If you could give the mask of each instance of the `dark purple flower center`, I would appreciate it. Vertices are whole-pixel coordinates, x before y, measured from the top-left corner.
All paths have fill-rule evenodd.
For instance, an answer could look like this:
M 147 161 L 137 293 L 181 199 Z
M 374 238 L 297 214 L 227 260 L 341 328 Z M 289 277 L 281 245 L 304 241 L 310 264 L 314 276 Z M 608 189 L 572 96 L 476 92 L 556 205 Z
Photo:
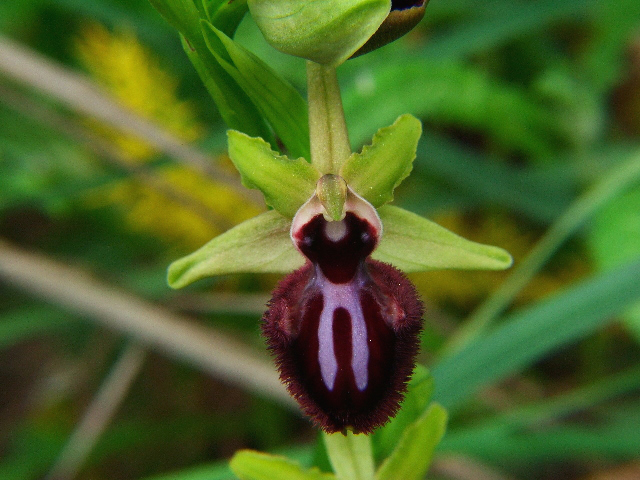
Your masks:
M 264 321 L 263 328 L 272 350 L 276 353 L 282 379 L 305 410 L 324 429 L 331 432 L 353 427 L 357 431 L 369 432 L 386 421 L 397 409 L 413 366 L 413 358 L 417 350 L 417 334 L 421 327 L 422 307 L 412 286 L 401 273 L 391 266 L 368 259 L 377 243 L 377 229 L 366 220 L 349 211 L 342 222 L 329 222 L 320 214 L 313 216 L 293 236 L 300 250 L 310 260 L 305 266 L 286 277 L 277 288 Z
M 341 222 L 327 222 L 321 214 L 312 218 L 304 227 L 299 235 L 298 245 L 303 254 L 313 263 L 317 266 L 329 282 L 335 284 L 341 284 L 351 282 L 355 279 L 358 269 L 375 248 L 377 242 L 376 233 L 373 227 L 366 221 L 349 212 Z

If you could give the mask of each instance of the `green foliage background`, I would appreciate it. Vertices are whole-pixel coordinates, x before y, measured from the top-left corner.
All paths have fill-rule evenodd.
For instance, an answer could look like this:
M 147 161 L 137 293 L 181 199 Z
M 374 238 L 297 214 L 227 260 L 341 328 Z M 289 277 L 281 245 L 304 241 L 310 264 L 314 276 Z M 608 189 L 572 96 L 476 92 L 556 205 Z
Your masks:
M 264 208 L 249 192 L 235 189 L 239 182 L 224 156 L 226 127 L 184 52 L 176 33 L 145 0 L 18 0 L 0 3 L 0 396 L 0 479 L 39 479 L 53 470 L 78 424 L 119 365 L 132 366 L 131 381 L 95 443 L 78 464 L 77 479 L 232 479 L 225 461 L 240 447 L 282 453 L 306 465 L 328 470 L 328 462 L 312 428 L 280 394 L 254 388 L 241 373 L 217 372 L 206 366 L 228 354 L 224 348 L 194 353 L 177 340 L 196 323 L 246 351 L 262 365 L 270 366 L 258 333 L 258 319 L 276 276 L 231 276 L 203 282 L 177 294 L 166 287 L 166 266 L 205 240 Z M 412 176 L 397 190 L 394 203 L 448 225 L 462 235 L 511 250 L 517 262 L 507 273 L 432 272 L 413 277 L 428 305 L 421 362 L 429 367 L 435 381 L 433 397 L 449 410 L 450 422 L 428 479 L 465 478 L 455 466 L 523 479 L 621 478 L 640 474 L 637 459 L 640 440 L 640 120 L 640 3 L 635 0 L 600 2 L 593 0 L 431 0 L 424 21 L 405 39 L 347 63 L 338 70 L 353 149 L 405 112 L 421 118 L 425 130 Z M 38 53 L 37 68 L 47 59 L 66 71 L 80 73 L 112 95 L 119 95 L 77 52 L 86 25 L 98 25 L 143 47 L 176 84 L 177 98 L 187 101 L 198 131 L 184 156 L 165 148 L 150 149 L 143 161 L 121 142 L 126 126 L 116 134 L 58 95 L 46 94 L 11 70 L 11 53 L 22 47 Z M 144 330 L 139 321 L 113 322 L 96 313 L 94 292 L 114 292 L 107 304 L 117 308 L 116 295 L 151 304 L 176 322 L 165 339 Z M 247 16 L 234 38 L 305 93 L 304 62 L 271 50 Z M 426 407 L 417 399 L 391 428 L 373 438 L 377 459 L 386 458 L 402 429 Z M 170 130 L 178 114 L 177 100 L 163 103 L 156 94 L 156 106 L 141 110 L 149 122 Z M 37 285 L 51 271 L 49 261 L 54 261 L 54 293 Z M 62 299 L 80 284 L 87 305 Z M 184 182 L 188 179 L 214 175 L 212 186 Z M 210 163 L 186 166 L 185 157 Z M 51 84 L 45 70 L 38 71 L 45 84 Z M 141 184 L 156 194 L 140 194 Z M 138 343 L 148 352 L 135 354 Z

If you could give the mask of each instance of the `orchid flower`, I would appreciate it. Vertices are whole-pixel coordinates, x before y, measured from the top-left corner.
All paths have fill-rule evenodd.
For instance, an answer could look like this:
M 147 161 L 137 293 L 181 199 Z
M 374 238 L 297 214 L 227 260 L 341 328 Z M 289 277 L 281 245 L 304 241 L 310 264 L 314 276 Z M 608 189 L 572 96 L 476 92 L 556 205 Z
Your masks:
M 393 200 L 393 191 L 411 171 L 421 130 L 421 122 L 411 115 L 401 115 L 393 125 L 379 130 L 369 145 L 325 171 L 316 163 L 277 154 L 266 141 L 232 130 L 228 131 L 229 153 L 246 187 L 259 189 L 272 209 L 235 227 L 169 266 L 169 285 L 177 289 L 207 276 L 244 272 L 289 274 L 277 285 L 261 326 L 286 387 L 316 424 L 327 432 L 351 430 L 357 433 L 369 433 L 396 414 L 413 367 L 422 325 L 423 306 L 415 289 L 403 273 L 440 269 L 505 269 L 513 262 L 510 255 L 500 248 L 471 242 L 416 214 L 388 204 Z

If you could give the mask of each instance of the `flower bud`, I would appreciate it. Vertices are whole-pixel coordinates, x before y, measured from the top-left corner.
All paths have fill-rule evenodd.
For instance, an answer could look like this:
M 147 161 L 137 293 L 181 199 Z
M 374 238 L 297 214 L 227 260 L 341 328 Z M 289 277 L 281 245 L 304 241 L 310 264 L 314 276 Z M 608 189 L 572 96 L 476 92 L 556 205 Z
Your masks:
M 369 433 L 386 422 L 397 412 L 413 368 L 421 331 L 423 307 L 413 286 L 401 272 L 390 265 L 369 258 L 381 236 L 382 226 L 375 210 L 370 204 L 349 190 L 347 196 L 344 219 L 337 221 L 327 220 L 322 204 L 315 194 L 299 211 L 293 221 L 291 235 L 295 245 L 307 259 L 306 264 L 283 279 L 277 287 L 263 319 L 262 330 L 275 357 L 282 380 L 303 409 L 319 427 L 328 432 L 338 432 L 349 428 L 358 433 Z
M 248 0 L 249 11 L 268 42 L 275 48 L 285 53 L 308 59 L 320 64 L 336 66 L 345 61 L 371 37 L 389 14 L 390 4 L 388 0 Z
M 351 58 L 356 57 L 374 50 L 394 41 L 403 36 L 415 27 L 423 19 L 428 0 L 392 0 L 391 12 L 373 35 Z

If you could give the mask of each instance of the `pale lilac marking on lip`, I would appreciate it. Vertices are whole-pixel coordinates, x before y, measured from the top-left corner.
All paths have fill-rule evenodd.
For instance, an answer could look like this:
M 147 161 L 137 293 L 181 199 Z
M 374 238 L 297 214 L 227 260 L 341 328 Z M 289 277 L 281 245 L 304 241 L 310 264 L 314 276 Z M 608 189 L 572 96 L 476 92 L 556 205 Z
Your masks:
M 323 381 L 331 392 L 334 388 L 338 367 L 334 349 L 333 332 L 333 319 L 335 310 L 341 307 L 348 311 L 351 319 L 352 345 L 352 357 L 351 366 L 355 379 L 357 388 L 362 391 L 368 386 L 368 372 L 369 352 L 366 325 L 360 302 L 359 291 L 362 282 L 357 278 L 347 284 L 335 284 L 326 279 L 318 268 L 317 277 L 317 285 L 323 293 L 324 303 L 319 322 L 318 334 L 319 346 L 318 358 Z
M 330 308 L 330 294 L 322 288 L 324 299 L 324 305 L 320 317 L 318 331 L 318 341 L 319 345 L 318 358 L 322 380 L 329 391 L 333 391 L 338 368 L 337 359 L 335 355 L 333 337 L 333 307 Z
M 352 324 L 352 361 L 351 363 L 355 378 L 357 387 L 361 392 L 368 386 L 368 370 L 369 356 L 368 339 L 366 325 L 357 292 L 355 292 L 356 298 L 357 311 L 350 311 Z

